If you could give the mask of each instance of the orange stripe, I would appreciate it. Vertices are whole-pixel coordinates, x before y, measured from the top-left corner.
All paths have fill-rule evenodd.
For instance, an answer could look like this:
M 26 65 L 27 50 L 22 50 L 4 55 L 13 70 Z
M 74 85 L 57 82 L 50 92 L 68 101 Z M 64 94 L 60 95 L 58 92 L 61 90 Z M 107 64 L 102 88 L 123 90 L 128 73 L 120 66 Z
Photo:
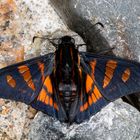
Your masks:
M 88 93 L 91 89 L 93 84 L 93 80 L 87 73 L 86 80 L 86 93 Z
M 108 87 L 108 85 L 110 82 L 113 76 L 115 70 L 117 66 L 117 62 L 113 60 L 109 60 L 106 65 L 105 78 L 104 76 L 103 87 L 104 89 L 107 85 Z
M 117 61 L 113 60 L 108 60 L 107 64 L 105 65 L 113 69 L 115 69 L 117 65 Z
M 80 112 L 82 112 L 88 109 L 88 102 L 87 102 L 82 106 L 81 104 L 80 108 Z
M 73 63 L 73 51 L 71 47 L 70 49 L 70 53 L 72 61 Z
M 80 67 L 79 69 L 79 73 L 81 80 L 82 78 L 82 71 Z
M 28 86 L 35 91 L 35 87 L 33 82 L 32 81 L 31 79 L 29 82 L 28 80 Z
M 54 102 L 54 107 L 58 112 L 59 108 L 58 110 L 58 104 L 57 106 L 56 102 Z
M 122 79 L 124 83 L 125 82 L 130 78 L 130 70 L 131 69 L 127 68 L 122 75 Z
M 80 112 L 83 112 L 84 111 L 84 107 L 82 106 L 80 106 Z
M 42 77 L 42 81 L 43 83 L 45 79 L 44 72 L 44 63 L 40 63 L 39 61 L 38 65 L 41 72 Z
M 53 100 L 50 96 L 50 103 L 49 101 L 50 106 L 53 106 Z
M 15 88 L 16 84 L 16 82 L 11 75 L 7 75 L 6 78 L 8 84 L 13 88 Z
M 88 101 L 89 105 L 92 105 L 93 102 L 91 96 L 89 94 Z
M 93 91 L 97 99 L 100 99 L 102 96 L 99 90 L 95 84 L 94 89 L 94 91 Z
M 29 70 L 27 71 L 26 72 L 22 74 L 24 78 L 24 79 L 27 83 L 31 78 L 31 74 Z
M 47 95 L 46 94 L 45 103 L 46 104 L 48 105 L 49 103 L 49 96 Z
M 25 65 L 21 66 L 19 66 L 18 69 L 19 71 L 22 75 L 27 84 L 31 89 L 35 91 L 35 86 L 32 80 L 31 73 L 30 74 L 30 69 Z
M 40 102 L 45 102 L 46 95 L 46 91 L 42 88 L 42 89 L 39 94 L 39 96 L 37 100 L 42 101 Z
M 104 78 L 103 84 L 103 88 L 104 88 L 110 83 L 111 79 L 109 79 L 106 75 Z
M 80 55 L 78 53 L 78 66 L 80 66 Z
M 95 104 L 97 102 L 97 98 L 95 97 L 94 93 L 91 94 L 92 100 Z
M 20 73 L 23 73 L 29 70 L 29 68 L 27 66 L 23 65 L 21 66 L 19 66 L 18 69 Z
M 49 93 L 52 94 L 53 92 L 52 84 L 51 81 L 50 76 L 47 76 L 47 77 L 44 82 L 44 84 L 46 87 Z
M 111 79 L 113 77 L 114 69 L 110 68 L 111 67 L 106 67 L 106 73 L 105 73 L 108 78 Z
M 87 101 L 84 105 L 84 110 L 87 110 L 88 106 L 88 102 Z
M 92 69 L 92 74 L 91 74 L 93 79 L 94 79 L 94 75 L 96 64 L 97 63 L 95 59 L 94 61 L 92 61 L 91 60 L 90 65 Z
M 41 92 L 40 92 L 37 100 L 38 100 L 48 105 L 53 106 L 53 101 L 52 97 L 49 97 L 46 92 L 45 89 L 42 88 Z M 58 110 L 58 106 L 54 101 L 54 107 L 57 111 Z

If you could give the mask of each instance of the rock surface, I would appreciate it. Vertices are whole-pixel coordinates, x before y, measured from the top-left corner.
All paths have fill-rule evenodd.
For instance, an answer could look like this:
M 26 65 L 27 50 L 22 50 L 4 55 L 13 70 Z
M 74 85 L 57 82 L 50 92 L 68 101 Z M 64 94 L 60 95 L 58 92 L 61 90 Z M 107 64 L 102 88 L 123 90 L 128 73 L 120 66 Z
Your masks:
M 115 55 L 128 58 L 134 58 L 136 57 L 139 61 L 140 55 L 140 46 L 139 48 L 140 40 L 140 31 L 139 33 L 140 28 L 139 23 L 140 25 L 140 8 L 139 10 L 140 2 L 137 0 L 136 1 L 130 0 L 121 0 L 117 1 L 107 0 L 69 0 L 70 1 L 64 0 L 51 0 L 52 5 L 53 5 L 58 13 L 71 29 L 75 31 L 83 37 L 85 42 L 90 46 L 88 47 L 89 51 L 98 51 L 104 49 L 108 47 L 115 47 L 114 51 Z M 92 25 L 98 22 L 101 22 L 105 27 L 103 30 L 102 28 L 100 33 L 98 30 Z
M 135 109 L 131 106 L 119 100 L 116 101 L 111 103 L 90 119 L 90 120 L 80 124 L 79 125 L 75 124 L 69 126 L 54 119 L 49 117 L 41 112 L 37 114 L 31 125 L 31 130 L 29 135 L 29 139 L 32 140 L 60 140 L 58 139 L 65 140 L 116 140 L 139 140 L 140 138 L 140 113 Z

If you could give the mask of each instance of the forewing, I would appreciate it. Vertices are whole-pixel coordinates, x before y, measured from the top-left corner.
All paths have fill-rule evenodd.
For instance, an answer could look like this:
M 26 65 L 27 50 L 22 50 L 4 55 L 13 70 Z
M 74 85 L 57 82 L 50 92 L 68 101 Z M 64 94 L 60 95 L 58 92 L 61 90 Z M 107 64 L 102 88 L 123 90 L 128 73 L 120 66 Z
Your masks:
M 17 101 L 23 102 L 30 105 L 34 108 L 41 111 L 62 121 L 66 120 L 66 115 L 60 102 L 58 97 L 58 93 L 56 92 L 56 88 L 53 81 L 54 81 L 56 77 L 53 77 L 54 63 L 54 55 L 52 52 L 51 54 L 47 54 L 47 55 L 32 59 L 13 65 L 7 67 L 0 70 L 0 98 L 9 99 Z
M 81 53 L 81 66 L 80 66 L 83 73 L 83 79 L 85 79 L 83 83 L 83 88 L 81 95 L 81 102 L 79 110 L 79 113 L 77 113 L 76 120 L 77 122 L 81 122 L 85 119 L 87 119 L 92 115 L 98 112 L 103 107 L 108 104 L 108 103 L 117 99 L 123 96 L 125 96 L 134 93 L 140 92 L 140 64 L 136 62 L 122 59 L 111 56 L 107 56 L 103 55 L 103 56 L 99 55 L 95 55 L 87 53 Z
M 17 101 L 25 102 L 23 103 L 29 104 L 37 97 L 42 87 L 44 80 L 45 76 L 50 74 L 52 72 L 53 66 L 51 61 L 53 61 L 53 54 L 47 54 L 47 55 L 39 57 L 22 62 L 14 65 L 9 66 L 0 70 L 0 98 L 9 99 Z

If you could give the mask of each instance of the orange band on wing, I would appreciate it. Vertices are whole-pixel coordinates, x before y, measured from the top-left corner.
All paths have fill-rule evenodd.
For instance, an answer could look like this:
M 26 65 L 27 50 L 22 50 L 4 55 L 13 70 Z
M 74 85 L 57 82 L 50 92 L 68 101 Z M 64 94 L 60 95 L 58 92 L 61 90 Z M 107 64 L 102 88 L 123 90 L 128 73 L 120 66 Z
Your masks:
M 94 93 L 94 92 L 91 94 L 92 100 L 94 103 L 97 102 L 97 99 Z
M 102 96 L 99 90 L 95 84 L 94 89 L 94 91 L 93 91 L 97 99 L 100 99 Z
M 42 102 L 45 102 L 46 94 L 47 96 L 45 89 L 42 88 L 40 93 L 39 94 L 37 101 L 38 100 Z
M 94 85 L 94 88 L 92 94 L 91 92 L 91 97 L 89 94 L 88 101 L 89 105 L 93 105 L 92 104 L 97 102 L 102 96 L 96 85 Z
M 81 112 L 85 111 L 88 107 L 88 103 L 87 101 L 84 105 L 80 106 L 80 110 Z
M 84 109 L 85 111 L 88 107 L 88 103 L 87 101 L 84 105 Z
M 80 106 L 80 112 L 83 112 L 84 111 L 84 107 L 82 106 Z
M 49 93 L 52 94 L 53 92 L 52 84 L 51 81 L 50 76 L 47 76 L 44 82 L 44 84 L 46 87 Z
M 114 69 L 117 67 L 117 61 L 113 60 L 109 60 L 106 65 L 106 66 L 111 68 Z
M 45 103 L 46 104 L 48 105 L 49 103 L 49 96 L 47 95 L 46 94 Z
M 19 71 L 22 75 L 27 84 L 31 89 L 35 91 L 35 86 L 32 80 L 32 75 L 31 77 L 30 69 L 25 65 L 23 66 L 19 66 L 18 69 Z
M 49 102 L 50 106 L 53 106 L 53 100 L 50 96 L 50 101 Z
M 92 70 L 92 74 L 91 74 L 93 79 L 94 79 L 94 75 L 96 64 L 97 63 L 95 59 L 94 61 L 91 61 L 90 64 Z
M 7 75 L 6 78 L 8 84 L 13 88 L 15 88 L 16 84 L 16 82 L 11 75 Z
M 122 75 L 122 79 L 124 83 L 125 82 L 130 78 L 130 70 L 131 69 L 127 68 Z
M 93 83 L 93 79 L 88 75 L 86 77 L 86 93 L 88 93 L 92 88 Z
M 42 81 L 43 83 L 45 79 L 44 72 L 44 63 L 40 63 L 39 61 L 38 65 L 41 72 L 42 77 Z
M 78 55 L 78 65 L 80 65 L 80 55 Z
M 58 106 L 54 101 L 54 107 L 57 111 L 58 109 L 59 111 Z
M 89 94 L 88 101 L 89 105 L 92 105 L 93 102 L 91 96 Z
M 59 110 L 58 105 L 56 102 L 54 102 L 52 97 L 48 96 L 46 90 L 43 88 L 42 88 L 37 99 L 39 101 L 43 102 L 43 103 L 52 107 L 54 107 L 54 109 L 58 111 Z
M 25 65 L 21 66 L 18 67 L 20 73 L 23 73 L 29 70 L 29 68 Z
M 95 104 L 102 96 L 99 90 L 95 84 L 94 87 L 93 91 L 91 95 L 92 103 L 94 102 Z M 89 99 L 89 104 L 91 104 L 90 100 Z
M 113 76 L 115 70 L 117 66 L 117 62 L 113 60 L 109 60 L 106 65 L 105 78 L 104 76 L 103 87 L 104 89 L 110 82 Z

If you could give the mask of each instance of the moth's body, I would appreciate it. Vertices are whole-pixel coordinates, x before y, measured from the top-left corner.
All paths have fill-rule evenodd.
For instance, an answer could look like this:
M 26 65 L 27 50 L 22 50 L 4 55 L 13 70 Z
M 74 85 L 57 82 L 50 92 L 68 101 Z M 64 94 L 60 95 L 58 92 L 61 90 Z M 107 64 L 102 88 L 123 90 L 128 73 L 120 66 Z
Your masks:
M 68 36 L 66 36 L 62 38 L 62 40 L 61 45 L 59 45 L 57 50 L 55 53 L 55 68 L 54 70 L 55 84 L 57 88 L 58 98 L 60 98 L 60 100 L 66 114 L 66 121 L 70 122 L 74 119 L 78 105 L 78 97 L 80 86 L 80 81 L 78 65 L 78 54 L 79 56 L 77 49 L 76 49 L 74 44 L 71 41 L 72 38 Z
M 126 60 L 111 56 L 100 55 L 90 54 L 86 52 L 79 52 L 73 38 L 69 36 L 65 36 L 57 39 L 59 43 L 55 44 L 52 40 L 49 41 L 57 47 L 55 53 L 52 53 L 32 59 L 4 68 L 0 70 L 0 98 L 9 99 L 22 102 L 31 106 L 51 116 L 56 118 L 62 122 L 73 122 L 80 123 L 89 118 L 98 112 L 111 101 L 113 101 L 121 97 L 134 93 L 140 92 L 140 64 L 134 61 Z

